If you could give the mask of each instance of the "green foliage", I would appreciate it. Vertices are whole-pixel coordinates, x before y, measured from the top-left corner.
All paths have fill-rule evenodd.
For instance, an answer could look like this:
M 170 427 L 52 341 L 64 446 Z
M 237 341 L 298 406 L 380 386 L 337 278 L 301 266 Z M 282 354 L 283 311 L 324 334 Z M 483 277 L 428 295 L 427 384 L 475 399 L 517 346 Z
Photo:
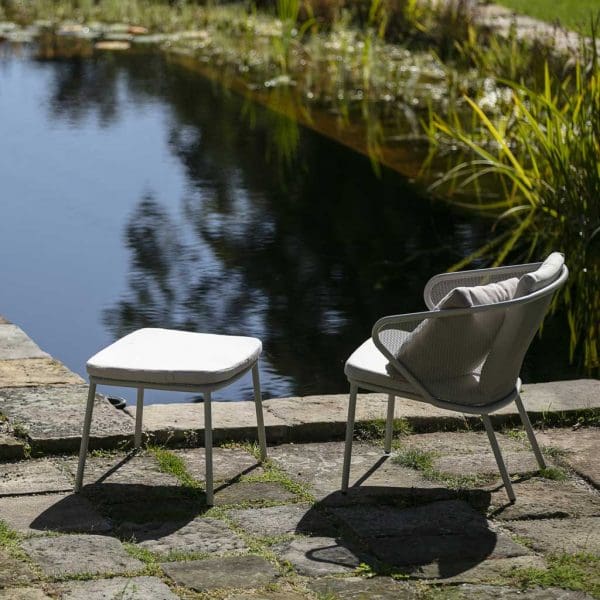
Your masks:
M 559 468 L 550 466 L 539 470 L 540 476 L 546 479 L 557 481 L 564 481 L 568 478 L 566 473 L 564 469 Z
M 367 441 L 380 441 L 384 439 L 386 421 L 382 418 L 369 421 L 362 421 L 355 424 L 355 437 L 360 440 Z M 393 437 L 397 437 L 410 434 L 413 430 L 412 426 L 408 420 L 403 418 L 393 420 Z
M 183 460 L 171 451 L 161 447 L 150 447 L 149 451 L 157 460 L 159 467 L 162 471 L 173 475 L 185 486 L 193 490 L 200 490 L 200 483 L 189 474 Z
M 547 255 L 552 249 L 566 252 L 571 274 L 567 287 L 559 296 L 559 304 L 565 309 L 571 334 L 570 353 L 572 361 L 578 349 L 589 372 L 597 372 L 600 367 L 600 198 L 600 80 L 596 44 L 582 47 L 581 57 L 568 77 L 553 74 L 546 64 L 542 89 L 530 88 L 517 82 L 504 82 L 511 94 L 509 105 L 504 113 L 497 117 L 486 114 L 476 99 L 465 96 L 464 101 L 474 119 L 468 125 L 456 105 L 447 118 L 432 113 L 429 131 L 432 140 L 439 145 L 459 144 L 469 158 L 454 166 L 432 188 L 448 184 L 477 198 L 472 202 L 458 201 L 461 207 L 497 215 L 497 235 L 490 243 L 454 267 L 458 269 L 481 256 L 492 256 L 494 264 L 502 264 L 507 258 L 527 260 Z M 501 187 L 502 197 L 490 202 L 483 199 L 481 181 L 491 178 Z
M 531 568 L 517 569 L 511 572 L 512 579 L 523 588 L 536 587 L 556 587 L 586 592 L 597 598 L 600 598 L 600 556 L 588 553 L 579 553 L 574 555 L 568 554 L 553 555 L 546 557 L 548 569 Z
M 361 563 L 354 569 L 354 574 L 366 578 L 370 578 L 375 577 L 376 573 L 371 566 L 366 563 Z
M 392 459 L 393 462 L 402 466 L 416 469 L 425 473 L 429 473 L 433 472 L 433 460 L 435 456 L 435 453 L 430 451 L 425 451 L 418 448 L 400 450 Z
M 528 0 L 526 3 L 521 0 L 499 0 L 498 3 L 506 6 L 520 13 L 526 14 L 544 21 L 554 23 L 558 23 L 562 26 L 577 30 L 583 29 L 586 35 L 589 35 L 589 31 L 586 31 L 590 15 L 600 12 L 600 0 L 578 0 L 574 3 L 573 0 Z

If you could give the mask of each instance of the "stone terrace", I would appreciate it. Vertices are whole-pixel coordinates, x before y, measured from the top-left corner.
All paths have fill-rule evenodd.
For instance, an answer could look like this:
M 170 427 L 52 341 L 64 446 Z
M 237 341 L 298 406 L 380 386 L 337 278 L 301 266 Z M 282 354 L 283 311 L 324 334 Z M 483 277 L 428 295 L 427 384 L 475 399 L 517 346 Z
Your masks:
M 541 475 L 521 429 L 512 429 L 513 414 L 498 416 L 499 438 L 517 494 L 516 504 L 508 504 L 485 433 L 473 422 L 405 400 L 398 401 L 397 432 L 391 457 L 382 454 L 380 418 L 385 414 L 383 396 L 363 395 L 351 471 L 352 488 L 346 496 L 339 493 L 345 401 L 341 396 L 266 401 L 270 461 L 258 465 L 253 446 L 240 440 L 254 436 L 251 406 L 242 403 L 220 404 L 214 415 L 220 441 L 238 439 L 215 449 L 214 467 L 217 484 L 214 508 L 205 507 L 203 493 L 204 459 L 201 416 L 197 405 L 148 406 L 145 416 L 149 446 L 136 454 L 117 447 L 131 440 L 133 420 L 129 412 L 116 410 L 99 395 L 94 435 L 97 450 L 89 457 L 82 495 L 72 494 L 85 392 L 82 380 L 45 354 L 17 327 L 3 322 L 0 326 L 0 503 L 0 599 L 99 598 L 155 599 L 194 598 L 221 600 L 288 600 L 473 598 L 580 599 L 600 596 L 600 487 L 598 410 L 600 383 L 592 380 L 527 386 L 523 399 L 542 429 L 537 433 L 552 467 Z M 563 565 L 570 565 L 570 577 L 565 579 Z

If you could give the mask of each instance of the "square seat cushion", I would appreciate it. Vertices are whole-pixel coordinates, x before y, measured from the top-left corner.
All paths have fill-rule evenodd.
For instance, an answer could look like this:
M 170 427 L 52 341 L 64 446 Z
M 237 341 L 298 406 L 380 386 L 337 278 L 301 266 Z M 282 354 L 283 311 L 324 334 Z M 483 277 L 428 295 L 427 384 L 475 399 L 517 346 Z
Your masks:
M 145 328 L 136 331 L 120 339 L 91 357 L 87 363 L 87 371 L 90 376 L 118 381 L 137 382 L 144 384 L 175 385 L 207 385 L 225 382 L 240 373 L 246 370 L 258 360 L 263 346 L 259 339 L 248 337 L 219 335 L 154 328 Z

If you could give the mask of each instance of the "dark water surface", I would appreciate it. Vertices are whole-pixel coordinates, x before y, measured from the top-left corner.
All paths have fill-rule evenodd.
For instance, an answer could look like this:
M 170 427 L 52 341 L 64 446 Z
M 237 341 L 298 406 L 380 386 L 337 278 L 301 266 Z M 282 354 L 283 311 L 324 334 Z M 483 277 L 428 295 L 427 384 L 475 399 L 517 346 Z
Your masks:
M 35 61 L 27 49 L 16 55 L 0 45 L 0 312 L 25 329 L 44 349 L 83 375 L 86 358 L 124 333 L 147 325 L 229 334 L 253 335 L 263 339 L 262 383 L 265 397 L 346 392 L 343 361 L 369 335 L 373 322 L 382 315 L 423 310 L 422 289 L 428 278 L 479 247 L 489 236 L 490 224 L 430 203 L 401 177 L 387 170 L 377 179 L 368 159 L 245 101 L 157 56 L 103 54 L 87 59 L 53 62 Z M 574 376 L 566 364 L 566 328 L 555 319 L 548 321 L 543 341 L 536 341 L 525 368 L 525 382 Z M 245 380 L 221 392 L 216 398 L 251 399 L 250 381 Z M 182 396 L 154 393 L 150 401 L 168 401 Z

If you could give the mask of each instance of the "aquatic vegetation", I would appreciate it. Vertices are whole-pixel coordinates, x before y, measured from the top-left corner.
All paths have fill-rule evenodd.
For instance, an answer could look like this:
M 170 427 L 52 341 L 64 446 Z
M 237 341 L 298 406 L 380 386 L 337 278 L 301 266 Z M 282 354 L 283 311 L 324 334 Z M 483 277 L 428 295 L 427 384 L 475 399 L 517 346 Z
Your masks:
M 566 253 L 571 275 L 567 286 L 555 305 L 565 308 L 571 334 L 570 347 L 571 360 L 580 349 L 582 360 L 589 372 L 597 372 L 599 367 L 600 309 L 600 161 L 600 78 L 596 43 L 585 46 L 570 75 L 564 78 L 552 73 L 546 64 L 542 89 L 531 88 L 516 82 L 504 82 L 511 95 L 507 109 L 497 117 L 491 116 L 482 109 L 478 100 L 465 96 L 464 100 L 471 112 L 471 121 L 455 106 L 446 118 L 432 113 L 429 134 L 438 147 L 459 146 L 465 153 L 433 187 L 449 184 L 463 196 L 456 203 L 468 209 L 497 215 L 496 236 L 488 245 L 460 263 L 456 269 L 484 256 L 493 258 L 495 264 L 503 263 L 507 258 L 528 260 L 558 249 Z M 491 199 L 482 198 L 483 181 L 491 179 L 500 191 Z

